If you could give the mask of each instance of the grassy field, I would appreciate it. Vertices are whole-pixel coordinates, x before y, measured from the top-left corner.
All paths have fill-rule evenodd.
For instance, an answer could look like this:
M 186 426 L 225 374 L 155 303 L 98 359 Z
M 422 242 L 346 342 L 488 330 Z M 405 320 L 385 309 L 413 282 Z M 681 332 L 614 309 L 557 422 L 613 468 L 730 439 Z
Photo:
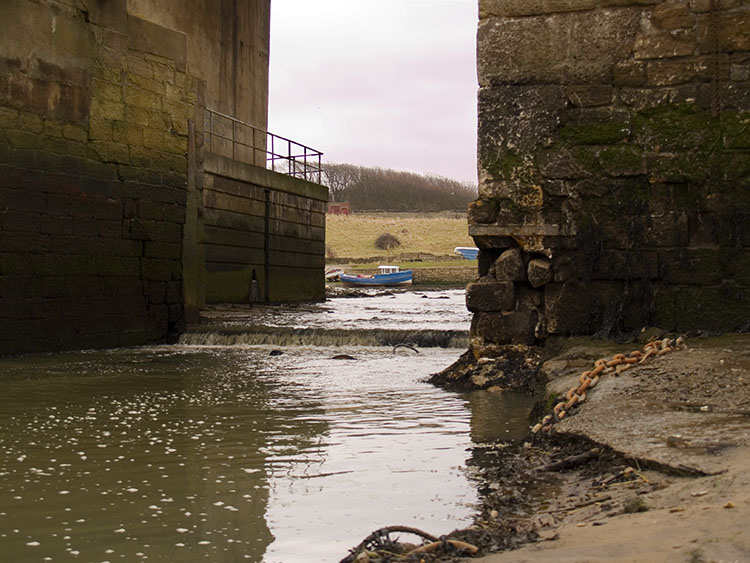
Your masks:
M 366 258 L 386 255 L 385 251 L 374 247 L 375 238 L 384 233 L 390 233 L 400 241 L 401 245 L 390 251 L 390 256 L 397 258 L 400 254 L 425 253 L 438 256 L 451 255 L 455 246 L 474 246 L 473 240 L 469 237 L 466 217 L 462 214 L 442 214 L 386 213 L 368 214 L 362 213 L 348 216 L 338 215 L 327 215 L 326 220 L 326 248 L 329 262 L 342 258 Z

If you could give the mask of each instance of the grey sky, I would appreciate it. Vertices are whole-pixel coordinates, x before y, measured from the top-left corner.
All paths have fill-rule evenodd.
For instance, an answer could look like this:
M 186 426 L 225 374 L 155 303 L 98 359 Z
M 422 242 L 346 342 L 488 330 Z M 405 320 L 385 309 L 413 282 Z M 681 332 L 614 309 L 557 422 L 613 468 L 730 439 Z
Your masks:
M 463 181 L 476 182 L 476 90 L 475 40 L 477 21 L 477 0 L 272 0 L 269 130 L 324 152 L 326 162 L 342 162 L 435 174 Z

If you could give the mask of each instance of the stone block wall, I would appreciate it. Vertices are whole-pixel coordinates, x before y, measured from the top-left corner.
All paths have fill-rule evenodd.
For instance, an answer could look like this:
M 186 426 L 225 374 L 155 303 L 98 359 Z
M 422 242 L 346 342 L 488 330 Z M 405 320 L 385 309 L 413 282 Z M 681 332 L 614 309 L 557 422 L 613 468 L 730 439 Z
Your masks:
M 206 275 L 205 284 L 205 301 L 209 303 L 228 302 L 234 303 L 321 300 L 325 298 L 325 205 L 329 195 L 326 187 L 209 153 L 204 161 L 203 208 Z M 253 278 L 257 283 L 257 294 L 253 295 Z
M 92 347 L 124 346 L 163 339 L 182 322 L 181 258 L 187 167 L 187 122 L 193 115 L 197 97 L 197 80 L 185 71 L 185 35 L 127 15 L 123 1 L 86 13 L 77 2 L 62 2 L 51 8 L 44 2 L 10 0 L 4 7 L 4 27 L 12 36 L 2 38 L 0 85 L 0 354 Z
M 253 270 L 258 281 L 260 300 L 291 301 L 323 299 L 324 239 L 326 188 L 211 155 L 203 145 L 202 125 L 206 106 L 229 113 L 262 128 L 266 126 L 270 0 L 236 0 L 218 5 L 211 0 L 196 0 L 187 7 L 149 0 L 56 0 L 8 0 L 3 3 L 3 32 L 0 36 L 0 355 L 82 348 L 99 348 L 168 341 L 207 301 L 248 302 Z
M 467 305 L 474 313 L 473 337 L 491 343 L 538 343 L 550 335 L 619 333 L 654 325 L 672 331 L 750 329 L 750 122 L 750 3 L 742 0 L 569 0 L 565 1 L 481 0 L 478 35 L 479 115 L 479 199 L 469 206 L 469 230 L 480 249 L 478 281 L 468 286 Z
M 262 129 L 267 129 L 268 102 L 268 72 L 270 29 L 270 0 L 192 0 L 188 2 L 166 2 L 162 0 L 127 0 L 128 10 L 131 14 L 183 33 L 189 38 L 187 49 L 187 68 L 190 73 L 200 77 L 206 82 L 206 101 L 211 108 Z

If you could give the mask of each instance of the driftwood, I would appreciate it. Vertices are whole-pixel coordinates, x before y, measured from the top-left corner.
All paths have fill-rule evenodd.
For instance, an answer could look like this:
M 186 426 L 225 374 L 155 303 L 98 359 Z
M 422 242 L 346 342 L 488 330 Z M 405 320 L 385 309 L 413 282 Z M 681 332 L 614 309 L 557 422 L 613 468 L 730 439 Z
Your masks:
M 388 526 L 377 530 L 366 537 L 361 543 L 351 550 L 349 555 L 339 563 L 353 563 L 360 552 L 364 549 L 375 547 L 383 542 L 383 538 L 388 538 L 389 534 L 394 533 L 407 533 L 419 536 L 431 542 L 441 542 L 438 538 L 419 529 L 405 526 Z
M 601 453 L 600 448 L 592 448 L 592 449 L 582 454 L 571 456 L 559 461 L 537 468 L 541 471 L 562 471 L 583 465 L 593 459 L 598 458 Z
M 399 343 L 394 346 L 392 351 L 394 354 L 399 347 L 403 347 L 411 350 L 418 354 L 419 354 L 419 350 L 416 348 L 414 344 L 406 343 Z
M 562 512 L 571 513 L 575 511 L 595 504 L 604 502 L 608 501 L 612 499 L 612 495 L 606 495 L 608 496 L 603 496 L 569 506 L 564 507 L 550 511 L 550 514 L 555 513 L 560 513 Z
M 442 538 L 438 538 L 419 529 L 405 526 L 388 526 L 375 531 L 365 538 L 358 546 L 351 550 L 349 555 L 339 563 L 353 563 L 361 552 L 366 549 L 375 551 L 379 548 L 385 547 L 389 543 L 396 543 L 389 539 L 389 534 L 394 533 L 406 533 L 419 536 L 431 543 L 414 548 L 402 556 L 407 558 L 411 556 L 436 552 L 442 547 L 450 546 L 453 550 L 462 552 L 471 555 L 478 553 L 479 548 L 471 544 L 458 540 Z
M 456 550 L 464 552 L 470 555 L 474 555 L 480 550 L 476 546 L 459 540 L 448 539 L 444 541 L 436 541 L 419 547 L 412 550 L 405 555 L 407 557 L 417 554 L 430 553 L 434 552 L 441 548 L 446 543 Z

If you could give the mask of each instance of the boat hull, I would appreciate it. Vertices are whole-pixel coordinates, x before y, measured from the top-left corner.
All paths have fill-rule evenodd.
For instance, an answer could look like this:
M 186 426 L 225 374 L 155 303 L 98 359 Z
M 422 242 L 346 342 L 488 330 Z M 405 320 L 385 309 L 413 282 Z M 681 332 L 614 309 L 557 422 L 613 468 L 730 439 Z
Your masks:
M 406 270 L 388 274 L 378 274 L 371 276 L 359 276 L 344 274 L 340 274 L 339 278 L 343 286 L 348 287 L 393 287 L 408 286 L 412 285 L 412 270 Z
M 476 260 L 478 256 L 478 248 L 474 247 L 457 247 L 454 249 L 454 253 L 460 255 L 468 260 Z
M 343 273 L 343 270 L 339 269 L 332 269 L 325 272 L 325 280 L 328 282 L 332 282 L 337 281 L 339 280 L 339 276 Z

